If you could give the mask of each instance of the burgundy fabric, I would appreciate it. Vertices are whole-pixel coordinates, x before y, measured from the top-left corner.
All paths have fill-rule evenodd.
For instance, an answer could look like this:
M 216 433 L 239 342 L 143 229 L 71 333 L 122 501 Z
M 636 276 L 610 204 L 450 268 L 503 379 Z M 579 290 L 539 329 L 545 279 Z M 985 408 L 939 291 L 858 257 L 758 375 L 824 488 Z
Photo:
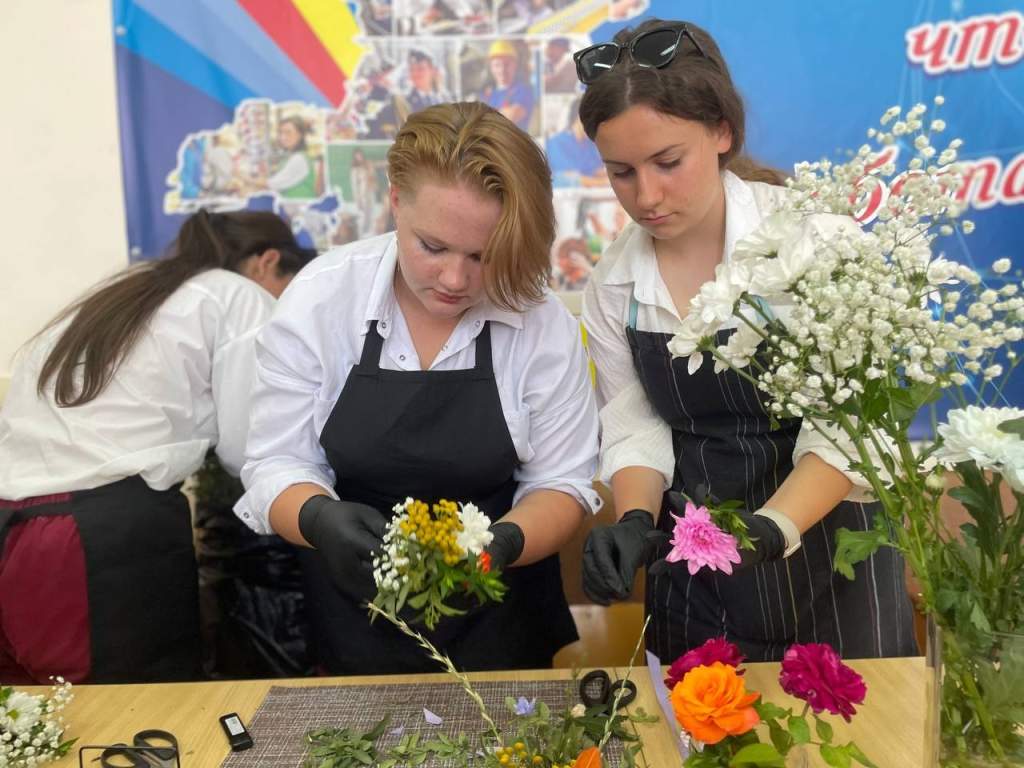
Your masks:
M 85 557 L 78 529 L 69 509 L 67 514 L 32 518 L 10 529 L 7 535 L 0 564 L 0 680 L 7 684 L 49 684 L 49 677 L 60 675 L 73 682 L 82 682 L 89 677 L 91 653 Z M 47 505 L 71 500 L 45 496 Z M 14 502 L 24 508 L 35 505 Z
M 72 500 L 72 493 L 61 493 L 48 495 L 29 497 L 19 500 L 14 500 L 0 499 L 0 509 L 19 510 L 52 504 L 67 503 Z

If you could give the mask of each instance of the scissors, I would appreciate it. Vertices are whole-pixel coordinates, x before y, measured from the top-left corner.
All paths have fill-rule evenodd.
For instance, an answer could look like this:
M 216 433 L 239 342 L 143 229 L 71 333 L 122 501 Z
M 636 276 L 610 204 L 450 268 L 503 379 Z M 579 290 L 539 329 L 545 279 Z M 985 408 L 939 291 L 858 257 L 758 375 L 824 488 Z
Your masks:
M 613 706 L 619 709 L 626 707 L 636 699 L 637 693 L 637 686 L 630 680 L 619 680 L 612 682 L 608 673 L 602 669 L 595 669 L 585 674 L 580 682 L 579 691 L 581 701 L 587 709 L 596 708 L 606 714 L 611 714 Z
M 120 743 L 105 747 L 97 758 L 93 758 L 94 763 L 97 759 L 103 768 L 180 768 L 178 744 L 176 737 L 170 732 L 158 729 L 141 730 L 134 735 L 132 745 Z

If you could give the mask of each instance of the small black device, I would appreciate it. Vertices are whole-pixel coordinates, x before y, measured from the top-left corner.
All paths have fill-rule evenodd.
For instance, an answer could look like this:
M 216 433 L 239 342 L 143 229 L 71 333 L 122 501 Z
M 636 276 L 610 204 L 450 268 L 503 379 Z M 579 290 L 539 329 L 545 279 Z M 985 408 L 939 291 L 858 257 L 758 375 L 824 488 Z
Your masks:
M 242 751 L 253 747 L 253 740 L 249 732 L 245 727 L 237 713 L 231 713 L 221 716 L 219 719 L 221 726 L 225 733 L 229 742 L 232 751 Z

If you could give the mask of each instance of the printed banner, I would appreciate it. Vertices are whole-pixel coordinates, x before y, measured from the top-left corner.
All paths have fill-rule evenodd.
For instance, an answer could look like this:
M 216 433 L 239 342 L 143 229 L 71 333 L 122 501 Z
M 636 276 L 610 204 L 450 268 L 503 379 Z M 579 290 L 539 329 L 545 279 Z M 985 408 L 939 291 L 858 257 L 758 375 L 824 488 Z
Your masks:
M 442 100 L 480 99 L 500 109 L 546 147 L 554 175 L 558 236 L 552 252 L 554 289 L 573 292 L 580 290 L 601 253 L 627 222 L 610 189 L 599 157 L 574 118 L 579 92 L 571 52 L 650 16 L 688 19 L 708 29 L 718 41 L 748 105 L 747 150 L 758 159 L 786 170 L 799 160 L 842 159 L 866 141 L 866 131 L 888 107 L 944 97 L 948 137 L 961 136 L 969 181 L 959 192 L 977 226 L 975 235 L 953 235 L 936 244 L 950 256 L 970 263 L 997 287 L 1021 279 L 1024 170 L 1024 17 L 1014 2 L 895 3 L 872 0 L 851 4 L 740 0 L 364 0 L 114 0 L 114 13 L 120 122 L 130 252 L 132 260 L 155 258 L 173 237 L 182 217 L 204 206 L 213 209 L 270 209 L 287 216 L 302 240 L 321 249 L 391 229 L 384 162 L 388 145 L 406 115 Z M 995 276 L 989 266 L 1002 256 L 1013 259 L 1017 268 L 1008 276 Z M 1007 400 L 1024 404 L 1024 383 L 1017 382 Z

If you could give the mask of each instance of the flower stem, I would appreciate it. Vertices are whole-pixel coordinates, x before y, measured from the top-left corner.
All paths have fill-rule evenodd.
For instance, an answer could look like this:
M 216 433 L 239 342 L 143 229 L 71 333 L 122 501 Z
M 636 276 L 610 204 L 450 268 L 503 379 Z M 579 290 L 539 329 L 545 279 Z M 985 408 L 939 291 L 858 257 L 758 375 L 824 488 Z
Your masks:
M 621 685 L 618 690 L 612 704 L 608 719 L 605 724 L 603 735 L 597 747 L 599 752 L 602 752 L 605 745 L 612 735 L 612 725 L 622 697 L 626 691 L 626 685 Z M 639 652 L 644 639 L 647 627 L 652 617 L 649 614 L 646 618 L 631 656 L 627 668 L 624 680 L 628 681 L 632 672 L 634 661 Z
M 370 611 L 380 615 L 392 623 L 402 632 L 413 639 L 428 652 L 429 656 L 441 665 L 447 673 L 455 677 L 469 697 L 475 702 L 497 745 L 502 746 L 501 734 L 493 720 L 489 715 L 481 697 L 473 688 L 468 676 L 457 669 L 447 655 L 443 654 L 428 640 L 422 635 L 414 630 L 405 622 L 392 613 L 386 611 L 371 603 L 368 607 Z

